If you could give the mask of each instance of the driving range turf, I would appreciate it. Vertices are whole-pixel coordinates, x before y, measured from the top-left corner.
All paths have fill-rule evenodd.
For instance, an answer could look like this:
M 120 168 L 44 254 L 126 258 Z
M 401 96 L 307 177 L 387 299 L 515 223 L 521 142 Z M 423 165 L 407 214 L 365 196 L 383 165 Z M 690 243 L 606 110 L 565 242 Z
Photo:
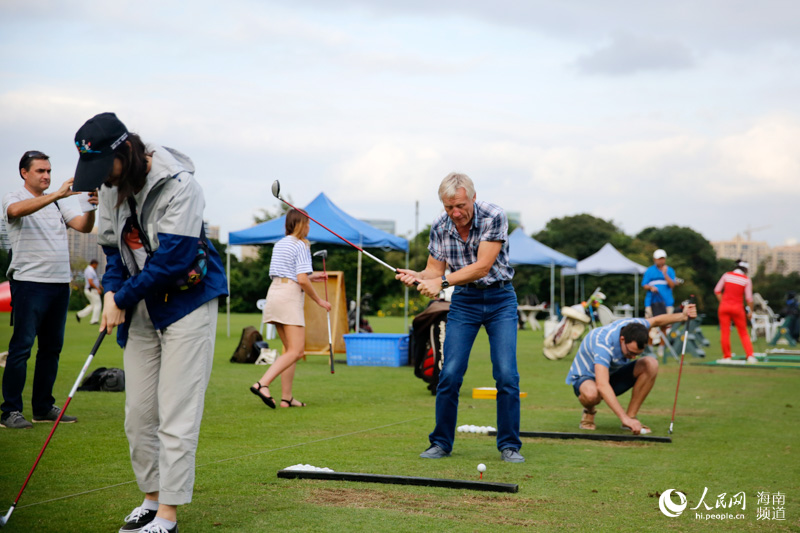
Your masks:
M 245 325 L 258 325 L 259 315 L 233 315 L 228 338 L 224 312 L 219 319 L 215 359 L 200 436 L 193 503 L 178 510 L 181 532 L 338 531 L 520 531 L 524 530 L 627 531 L 800 531 L 800 372 L 778 368 L 766 370 L 684 365 L 672 443 L 628 442 L 523 438 L 524 465 L 502 463 L 493 436 L 457 433 L 452 457 L 440 460 L 420 460 L 434 422 L 434 398 L 409 367 L 370 367 L 338 365 L 331 376 L 326 356 L 310 356 L 297 367 L 294 395 L 309 407 L 270 410 L 247 390 L 267 367 L 228 363 Z M 123 428 L 124 393 L 77 392 L 68 410 L 80 420 L 58 428 L 5 531 L 118 531 L 126 514 L 142 500 L 131 470 Z M 574 352 L 559 362 L 542 357 L 542 331 L 519 331 L 518 356 L 522 390 L 528 393 L 521 408 L 521 431 L 579 432 L 580 406 L 564 380 Z M 278 479 L 277 471 L 301 463 L 343 472 L 471 480 L 478 480 L 477 463 L 486 463 L 485 481 L 519 484 L 518 494 L 342 481 Z M 4 514 L 16 496 L 46 438 L 50 425 L 36 424 L 32 431 L 0 429 L 0 513 Z M 476 342 L 462 389 L 458 425 L 496 426 L 495 401 L 471 399 L 471 388 L 493 386 L 487 337 L 482 330 Z M 76 323 L 70 312 L 55 394 L 58 405 L 62 405 L 97 335 L 96 326 Z M 679 364 L 671 360 L 662 365 L 657 382 L 638 417 L 660 437 L 668 434 Z M 667 518 L 659 509 L 659 495 L 670 488 L 685 492 L 689 502 L 678 518 Z M 91 367 L 122 367 L 122 352 L 111 337 L 104 341 Z M 617 419 L 603 403 L 597 417 L 597 433 L 624 434 Z M 403 318 L 369 318 L 377 332 L 402 333 Z M 703 331 L 710 341 L 706 361 L 721 357 L 717 327 L 705 326 Z M 725 502 L 741 491 L 746 494 L 745 507 L 715 508 L 719 494 L 726 493 Z M 29 418 L 33 363 L 31 358 L 25 392 L 25 415 Z M 741 513 L 742 519 L 699 519 L 699 514 Z M 5 347 L 12 332 L 3 314 L 0 337 Z M 757 519 L 758 509 L 766 509 L 786 520 Z M 771 496 L 784 494 L 784 506 L 773 505 Z M 735 353 L 743 353 L 736 334 L 731 337 Z M 281 397 L 278 380 L 270 387 L 273 397 Z M 759 493 L 770 495 L 770 505 L 759 504 Z M 755 351 L 765 351 L 765 341 L 759 338 Z

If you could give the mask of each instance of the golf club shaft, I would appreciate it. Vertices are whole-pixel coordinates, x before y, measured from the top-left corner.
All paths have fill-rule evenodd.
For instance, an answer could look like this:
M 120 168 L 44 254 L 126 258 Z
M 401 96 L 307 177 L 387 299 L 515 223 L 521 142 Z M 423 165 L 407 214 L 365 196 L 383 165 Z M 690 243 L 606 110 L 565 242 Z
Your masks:
M 332 344 L 331 324 L 330 319 L 330 311 L 327 311 L 327 321 L 329 342 L 330 360 L 330 367 L 332 375 L 335 372 L 334 367 L 334 356 Z M 325 289 L 325 299 L 330 303 L 328 298 L 327 275 L 326 264 L 326 260 L 325 255 L 322 256 L 323 262 L 323 270 L 325 277 L 324 285 Z
M 290 207 L 303 213 L 310 219 L 329 232 L 353 247 L 375 261 L 397 274 L 399 270 L 371 254 L 349 240 L 335 232 L 309 215 L 308 213 L 297 208 L 284 199 L 279 195 L 275 195 L 278 199 Z
M 18 502 L 38 464 L 53 435 L 68 407 L 74 394 L 87 370 L 87 369 L 106 334 L 105 328 L 98 337 L 69 395 L 44 444 L 36 459 L 11 508 L 7 516 L 11 516 L 9 515 Z
M 691 319 L 688 319 L 686 323 L 683 342 L 680 362 L 678 379 L 677 381 L 675 397 L 673 406 L 672 415 L 669 431 L 671 435 L 675 416 L 678 394 L 682 372 L 683 363 L 686 350 L 689 333 L 690 323 L 691 325 Z

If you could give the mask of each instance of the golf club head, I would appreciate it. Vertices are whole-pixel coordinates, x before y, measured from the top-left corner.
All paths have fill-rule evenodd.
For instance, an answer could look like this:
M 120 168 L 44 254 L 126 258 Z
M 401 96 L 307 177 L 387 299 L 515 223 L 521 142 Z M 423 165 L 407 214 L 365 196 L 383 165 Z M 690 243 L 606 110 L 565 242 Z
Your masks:
M 313 254 L 314 257 L 320 257 L 327 258 L 327 254 L 328 254 L 327 250 L 323 249 L 318 251 Z
M 271 189 L 272 193 L 276 198 L 280 198 L 279 194 L 280 192 L 280 184 L 278 180 L 275 180 L 272 185 Z
M 0 528 L 1 528 L 6 525 L 10 517 L 10 516 L 14 509 L 14 505 L 12 505 L 8 511 L 5 515 L 5 516 L 0 517 Z

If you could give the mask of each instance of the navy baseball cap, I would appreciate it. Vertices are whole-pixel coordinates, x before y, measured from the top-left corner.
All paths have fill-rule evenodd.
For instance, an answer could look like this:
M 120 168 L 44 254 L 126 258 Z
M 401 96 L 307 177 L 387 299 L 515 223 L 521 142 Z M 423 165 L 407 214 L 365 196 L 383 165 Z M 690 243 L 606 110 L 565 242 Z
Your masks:
M 91 191 L 100 187 L 108 178 L 113 167 L 114 155 L 117 148 L 127 139 L 129 134 L 127 129 L 114 113 L 106 112 L 97 115 L 87 121 L 77 132 L 75 138 L 75 145 L 79 152 L 79 160 L 76 170 L 72 190 L 77 191 Z

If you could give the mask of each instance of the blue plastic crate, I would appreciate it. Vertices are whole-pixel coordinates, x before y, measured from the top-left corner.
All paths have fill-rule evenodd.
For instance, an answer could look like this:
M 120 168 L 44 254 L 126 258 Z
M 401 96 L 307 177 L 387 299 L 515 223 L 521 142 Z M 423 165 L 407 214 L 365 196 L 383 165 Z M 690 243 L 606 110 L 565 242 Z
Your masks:
M 347 334 L 343 335 L 345 341 L 348 366 L 385 366 L 396 367 L 408 365 L 408 356 L 409 334 L 391 334 L 359 333 L 357 334 Z

